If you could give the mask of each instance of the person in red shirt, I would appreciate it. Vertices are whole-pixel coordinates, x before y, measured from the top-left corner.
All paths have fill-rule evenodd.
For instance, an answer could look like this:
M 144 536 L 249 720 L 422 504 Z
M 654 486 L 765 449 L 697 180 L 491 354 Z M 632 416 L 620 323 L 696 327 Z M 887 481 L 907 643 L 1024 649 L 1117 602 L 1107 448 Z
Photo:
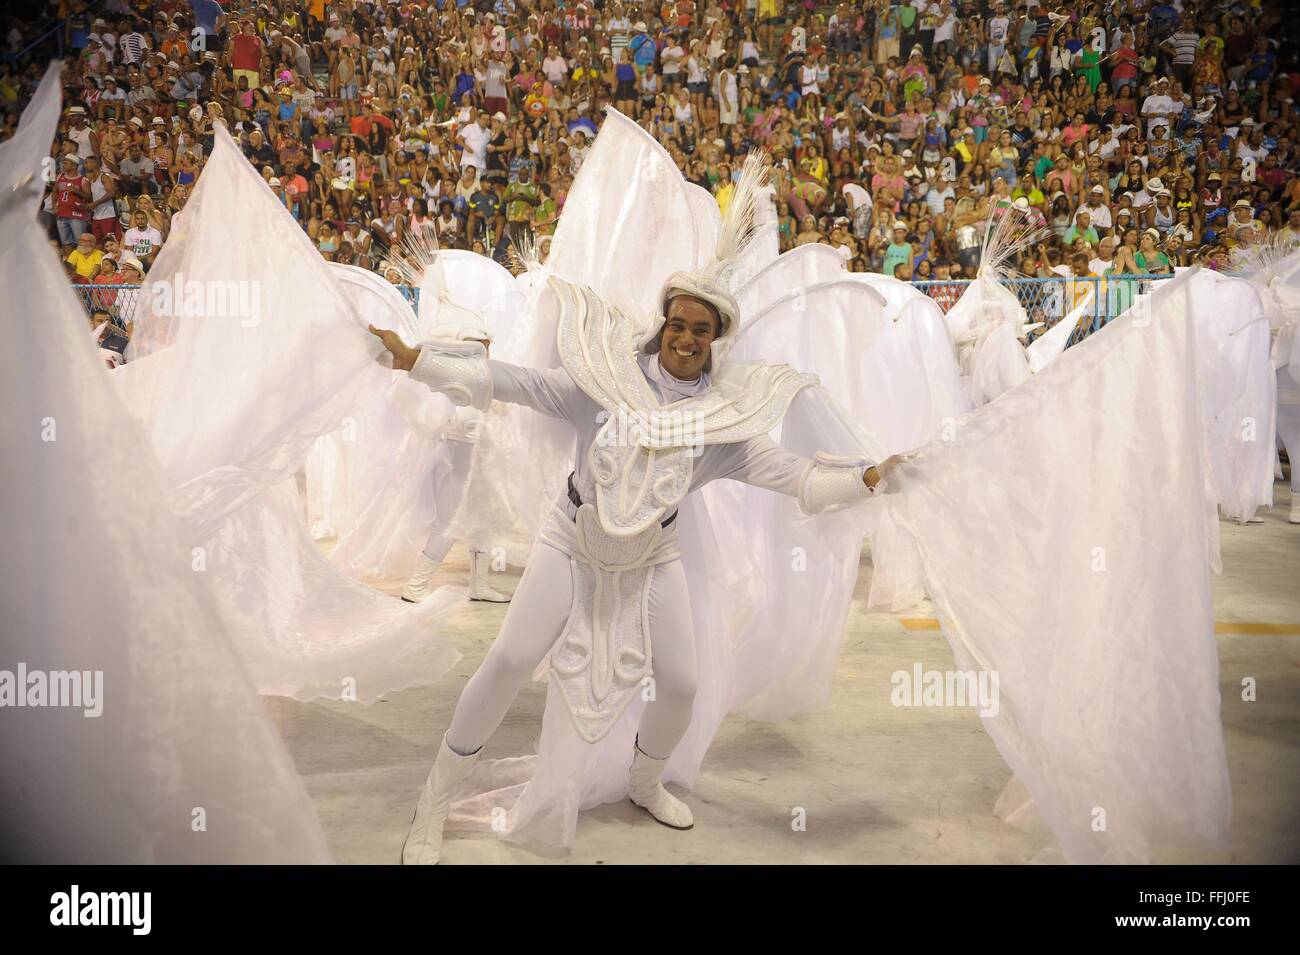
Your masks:
M 101 258 L 97 274 L 91 279 L 91 284 L 98 286 L 105 285 L 122 285 L 125 279 L 117 269 L 115 257 L 107 254 Z M 96 290 L 90 296 L 93 307 L 112 310 L 117 298 L 117 291 Z
M 349 121 L 352 134 L 361 139 L 368 141 L 373 128 L 373 124 L 368 113 L 362 112 L 352 117 Z
M 233 34 L 230 40 L 230 61 L 232 69 L 232 81 L 237 84 L 241 76 L 245 77 L 250 89 L 261 86 L 260 69 L 263 52 L 262 40 L 257 36 L 254 22 L 251 17 L 238 24 L 239 32 Z
M 78 172 L 78 159 L 74 154 L 62 157 L 60 173 L 55 183 L 55 201 L 58 236 L 66 254 L 76 247 L 81 235 L 89 228 L 90 211 L 88 203 L 92 196 L 90 182 Z
M 1258 170 L 1256 178 L 1276 196 L 1288 178 L 1288 172 L 1278 164 L 1277 155 L 1273 152 L 1265 156 L 1263 164 Z

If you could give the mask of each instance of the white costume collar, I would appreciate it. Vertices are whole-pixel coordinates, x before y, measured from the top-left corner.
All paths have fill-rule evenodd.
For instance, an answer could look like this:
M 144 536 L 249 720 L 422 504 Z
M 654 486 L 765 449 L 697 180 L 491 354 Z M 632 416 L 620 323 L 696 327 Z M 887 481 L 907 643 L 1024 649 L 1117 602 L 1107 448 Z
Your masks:
M 650 355 L 640 353 L 637 357 L 638 363 L 647 379 L 658 394 L 662 403 L 668 403 L 706 393 L 712 385 L 709 375 L 705 372 L 701 372 L 700 376 L 693 381 L 683 381 L 673 376 L 663 368 L 658 354 Z

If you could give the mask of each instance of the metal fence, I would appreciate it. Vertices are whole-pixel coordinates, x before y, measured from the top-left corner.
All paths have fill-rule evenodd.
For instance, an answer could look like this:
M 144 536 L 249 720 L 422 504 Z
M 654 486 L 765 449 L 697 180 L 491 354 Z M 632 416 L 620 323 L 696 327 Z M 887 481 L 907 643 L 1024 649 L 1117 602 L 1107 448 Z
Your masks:
M 1151 284 L 1171 276 L 1132 275 L 1120 277 L 1044 278 L 1026 278 L 1005 280 L 1001 283 L 1013 292 L 1025 309 L 1030 323 L 1042 322 L 1045 326 L 1030 334 L 1034 337 L 1040 336 L 1076 307 L 1092 291 L 1092 304 L 1080 319 L 1069 340 L 1070 346 L 1097 330 L 1127 310 L 1137 296 L 1148 290 Z M 133 320 L 141 305 L 141 285 L 74 285 L 75 289 L 88 313 L 96 309 L 105 309 L 122 325 Z M 914 285 L 937 302 L 945 313 L 960 297 L 971 280 L 954 281 L 916 281 Z M 418 299 L 418 287 L 396 286 L 415 308 Z
M 1169 275 L 1126 275 L 1106 277 L 1052 278 L 1024 278 L 1003 280 L 1002 284 L 1013 292 L 1026 311 L 1030 323 L 1043 322 L 1044 326 L 1031 333 L 1031 338 L 1039 337 L 1072 311 L 1093 292 L 1091 305 L 1080 318 L 1069 339 L 1067 347 L 1083 339 L 1126 311 L 1138 295 L 1148 291 L 1152 283 L 1173 277 Z M 954 281 L 915 281 L 914 285 L 937 302 L 945 313 L 958 300 L 972 280 Z

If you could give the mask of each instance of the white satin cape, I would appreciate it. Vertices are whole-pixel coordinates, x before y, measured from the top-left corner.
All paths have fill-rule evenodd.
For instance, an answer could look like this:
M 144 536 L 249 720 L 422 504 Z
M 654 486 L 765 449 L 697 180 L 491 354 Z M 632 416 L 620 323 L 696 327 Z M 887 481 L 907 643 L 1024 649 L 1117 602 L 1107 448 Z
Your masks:
M 294 480 L 317 439 L 338 429 L 346 417 L 392 389 L 394 373 L 375 362 L 383 346 L 369 334 L 337 277 L 222 128 L 217 128 L 214 151 L 146 280 L 127 365 L 113 378 L 133 416 L 142 424 L 177 493 L 177 507 L 193 526 L 191 549 L 236 621 L 240 653 L 261 692 L 309 699 L 319 696 L 370 701 L 390 690 L 435 682 L 459 657 L 434 626 L 456 603 L 454 593 L 409 606 L 347 578 L 322 557 L 311 538 Z
M 101 715 L 88 719 L 80 707 L 9 707 L 0 719 L 0 845 L 5 863 L 77 864 L 214 863 L 324 863 L 330 859 L 311 801 L 229 638 L 231 627 L 209 578 L 192 567 L 193 530 L 169 510 L 170 486 L 144 433 L 126 412 L 88 331 L 86 317 L 34 217 L 44 185 L 41 163 L 47 159 L 60 111 L 60 63 L 52 64 L 13 138 L 0 145 L 0 227 L 8 239 L 0 274 L 6 289 L 4 371 L 0 378 L 0 500 L 4 515 L 6 559 L 0 585 L 5 669 L 100 671 L 102 675 Z

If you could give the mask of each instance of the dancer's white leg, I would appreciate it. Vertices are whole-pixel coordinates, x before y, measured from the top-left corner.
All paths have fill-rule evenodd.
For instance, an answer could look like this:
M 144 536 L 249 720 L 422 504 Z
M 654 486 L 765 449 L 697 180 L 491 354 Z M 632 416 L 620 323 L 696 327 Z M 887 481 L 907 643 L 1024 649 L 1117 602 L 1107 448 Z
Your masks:
M 468 442 L 448 440 L 438 450 L 431 471 L 434 493 L 435 517 L 418 565 L 403 591 L 402 599 L 409 602 L 420 602 L 432 593 L 431 581 L 454 540 L 445 532 L 457 508 L 468 476 L 473 448 Z
M 643 752 L 654 758 L 668 758 L 689 727 L 697 685 L 697 661 L 687 582 L 682 561 L 672 561 L 655 568 L 649 596 L 649 620 L 653 663 L 654 697 L 645 710 L 639 726 L 639 745 Z
M 443 827 L 450 808 L 453 790 L 468 774 L 488 738 L 502 720 L 518 692 L 562 632 L 569 613 L 572 596 L 572 578 L 568 556 L 541 543 L 535 547 L 502 628 L 482 665 L 470 680 L 457 703 L 450 728 L 443 739 L 437 759 L 423 788 L 402 855 L 403 864 L 435 864 L 440 860 Z
M 672 828 L 685 829 L 693 826 L 693 815 L 687 805 L 666 791 L 660 780 L 667 760 L 689 727 L 697 685 L 696 652 L 687 583 L 682 562 L 675 561 L 656 567 L 650 591 L 649 618 L 653 664 L 654 696 L 641 718 L 629 785 L 629 795 L 634 804 L 646 809 L 655 819 Z
M 503 719 L 516 695 L 560 636 L 570 611 L 573 584 L 569 557 L 549 545 L 539 544 L 534 547 L 500 632 L 480 667 L 469 681 L 456 706 L 446 739 L 454 751 L 467 754 L 481 748 Z
M 470 552 L 470 570 L 469 599 L 473 601 L 483 601 L 499 603 L 507 603 L 511 601 L 511 596 L 497 591 L 491 587 L 488 581 L 488 577 L 491 564 L 491 555 L 485 551 L 477 550 L 471 547 Z

